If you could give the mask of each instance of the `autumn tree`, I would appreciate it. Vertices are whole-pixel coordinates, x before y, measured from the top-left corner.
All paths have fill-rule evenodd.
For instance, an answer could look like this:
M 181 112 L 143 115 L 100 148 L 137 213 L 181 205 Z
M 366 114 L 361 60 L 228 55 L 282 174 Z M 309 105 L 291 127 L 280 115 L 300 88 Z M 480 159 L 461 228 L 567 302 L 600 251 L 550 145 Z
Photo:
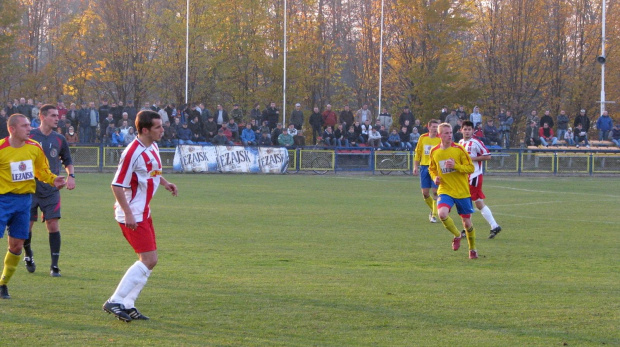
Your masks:
M 475 100 L 476 93 L 472 85 L 472 76 L 467 76 L 461 67 L 458 47 L 464 43 L 459 41 L 459 34 L 471 26 L 469 10 L 463 3 L 446 0 L 396 0 L 390 8 L 390 20 L 394 21 L 390 27 L 392 31 L 387 44 L 390 58 L 386 63 L 386 72 L 388 80 L 394 81 L 391 89 L 386 90 L 386 95 L 391 95 L 396 104 L 408 104 L 425 120 L 437 117 L 439 110 L 444 104 L 453 105 L 469 100 Z
M 6 99 L 8 98 L 14 85 L 16 64 L 14 58 L 18 55 L 12 49 L 18 34 L 19 16 L 19 3 L 15 0 L 5 0 L 0 3 L 0 85 L 4 86 L 0 90 L 0 94 Z

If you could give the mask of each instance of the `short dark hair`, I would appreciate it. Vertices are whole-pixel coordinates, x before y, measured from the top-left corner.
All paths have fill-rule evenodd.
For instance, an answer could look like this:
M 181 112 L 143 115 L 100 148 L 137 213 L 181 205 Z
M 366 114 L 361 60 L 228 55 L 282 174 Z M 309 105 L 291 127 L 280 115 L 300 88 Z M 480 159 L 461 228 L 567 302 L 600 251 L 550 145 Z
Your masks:
M 462 126 L 460 127 L 464 127 L 467 126 L 473 128 L 474 128 L 473 122 L 470 121 L 470 120 L 466 120 L 462 122 Z
M 150 110 L 143 110 L 137 113 L 135 124 L 139 135 L 142 129 L 150 129 L 153 125 L 153 119 L 161 119 L 161 116 L 157 112 Z
M 46 115 L 48 110 L 52 109 L 56 110 L 57 108 L 57 107 L 51 104 L 44 104 L 40 109 L 40 115 Z
M 18 121 L 17 119 L 19 118 L 23 118 L 27 120 L 29 119 L 24 115 L 19 113 L 14 113 L 16 114 L 11 115 L 7 121 L 7 126 L 11 127 L 15 127 L 16 126 Z

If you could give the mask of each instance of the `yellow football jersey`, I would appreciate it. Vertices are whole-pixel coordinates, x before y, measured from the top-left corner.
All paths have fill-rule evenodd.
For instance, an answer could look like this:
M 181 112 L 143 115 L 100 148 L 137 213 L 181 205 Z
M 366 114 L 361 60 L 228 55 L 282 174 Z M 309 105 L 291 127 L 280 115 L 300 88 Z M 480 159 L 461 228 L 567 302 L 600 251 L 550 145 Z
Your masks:
M 49 163 L 39 143 L 33 140 L 27 140 L 24 146 L 17 148 L 11 147 L 8 138 L 0 139 L 0 194 L 12 193 L 15 194 L 23 194 L 34 193 L 36 189 L 36 184 L 35 177 L 41 181 L 53 185 L 54 180 L 57 176 L 52 173 L 49 168 Z
M 474 172 L 474 166 L 470 156 L 464 148 L 456 143 L 452 143 L 451 147 L 442 150 L 440 145 L 431 148 L 429 172 L 433 180 L 438 176 L 441 178 L 437 193 L 448 195 L 456 199 L 460 199 L 470 197 L 469 181 L 468 178 L 469 174 Z M 449 159 L 454 159 L 455 163 L 454 168 L 445 168 L 445 162 Z
M 414 153 L 414 160 L 420 162 L 420 165 L 426 166 L 430 165 L 430 153 L 432 148 L 439 144 L 441 140 L 438 136 L 431 138 L 428 133 L 421 135 L 419 139 L 416 147 Z

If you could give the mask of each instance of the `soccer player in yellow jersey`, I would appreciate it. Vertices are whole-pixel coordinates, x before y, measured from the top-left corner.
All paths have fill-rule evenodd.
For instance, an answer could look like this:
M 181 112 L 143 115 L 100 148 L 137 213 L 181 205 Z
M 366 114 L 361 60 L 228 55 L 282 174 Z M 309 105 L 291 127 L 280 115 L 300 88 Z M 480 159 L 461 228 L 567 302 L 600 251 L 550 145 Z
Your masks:
M 32 196 L 36 188 L 35 177 L 42 182 L 52 185 L 59 189 L 66 184 L 64 177 L 54 175 L 49 168 L 49 164 L 44 152 L 39 143 L 29 138 L 31 129 L 29 120 L 22 114 L 13 114 L 8 121 L 9 137 L 0 140 L 0 239 L 8 226 L 8 242 L 9 248 L 4 259 L 4 266 L 0 280 L 0 299 L 10 299 L 7 286 L 19 263 L 24 241 L 29 235 L 30 211 Z
M 475 247 L 475 231 L 471 219 L 471 215 L 474 211 L 471 199 L 468 175 L 474 172 L 474 166 L 470 156 L 463 147 L 453 142 L 451 124 L 443 123 L 438 126 L 438 132 L 442 142 L 431 150 L 429 171 L 433 180 L 438 186 L 438 211 L 439 217 L 444 226 L 454 235 L 452 246 L 455 251 L 460 248 L 461 234 L 448 214 L 455 204 L 462 221 L 469 247 L 469 259 L 475 259 L 479 258 Z
M 440 121 L 432 119 L 428 124 L 429 132 L 420 136 L 419 140 L 415 149 L 414 156 L 414 165 L 413 174 L 415 175 L 420 174 L 420 185 L 424 200 L 430 209 L 429 220 L 432 224 L 437 222 L 437 187 L 431 178 L 428 172 L 428 168 L 430 163 L 430 152 L 432 148 L 439 144 L 441 140 L 437 135 L 437 128 Z M 433 194 L 430 194 L 431 190 Z

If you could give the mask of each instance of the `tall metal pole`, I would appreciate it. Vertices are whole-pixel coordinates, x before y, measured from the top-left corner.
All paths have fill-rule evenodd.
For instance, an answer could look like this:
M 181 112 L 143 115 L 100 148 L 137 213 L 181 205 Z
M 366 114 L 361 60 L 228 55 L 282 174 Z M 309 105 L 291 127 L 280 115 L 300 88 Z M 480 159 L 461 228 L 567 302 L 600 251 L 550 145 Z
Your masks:
M 601 63 L 601 104 L 600 109 L 601 115 L 605 110 L 605 102 L 606 104 L 605 95 L 605 63 Z M 605 32 L 606 18 L 606 0 L 602 0 L 602 57 L 605 57 L 605 44 L 606 36 Z
M 287 69 L 287 0 L 284 0 L 284 32 L 283 45 L 284 49 L 283 56 L 283 100 L 282 107 L 283 125 L 286 129 L 286 91 Z
M 384 16 L 384 0 L 382 0 L 381 3 L 380 36 L 380 50 L 379 73 L 379 86 L 378 105 L 378 109 L 377 116 L 381 114 L 382 108 L 382 81 L 383 59 L 383 38 Z
M 190 0 L 186 0 L 186 38 L 185 71 L 185 104 L 189 103 L 188 102 L 188 98 L 189 64 L 189 8 Z

